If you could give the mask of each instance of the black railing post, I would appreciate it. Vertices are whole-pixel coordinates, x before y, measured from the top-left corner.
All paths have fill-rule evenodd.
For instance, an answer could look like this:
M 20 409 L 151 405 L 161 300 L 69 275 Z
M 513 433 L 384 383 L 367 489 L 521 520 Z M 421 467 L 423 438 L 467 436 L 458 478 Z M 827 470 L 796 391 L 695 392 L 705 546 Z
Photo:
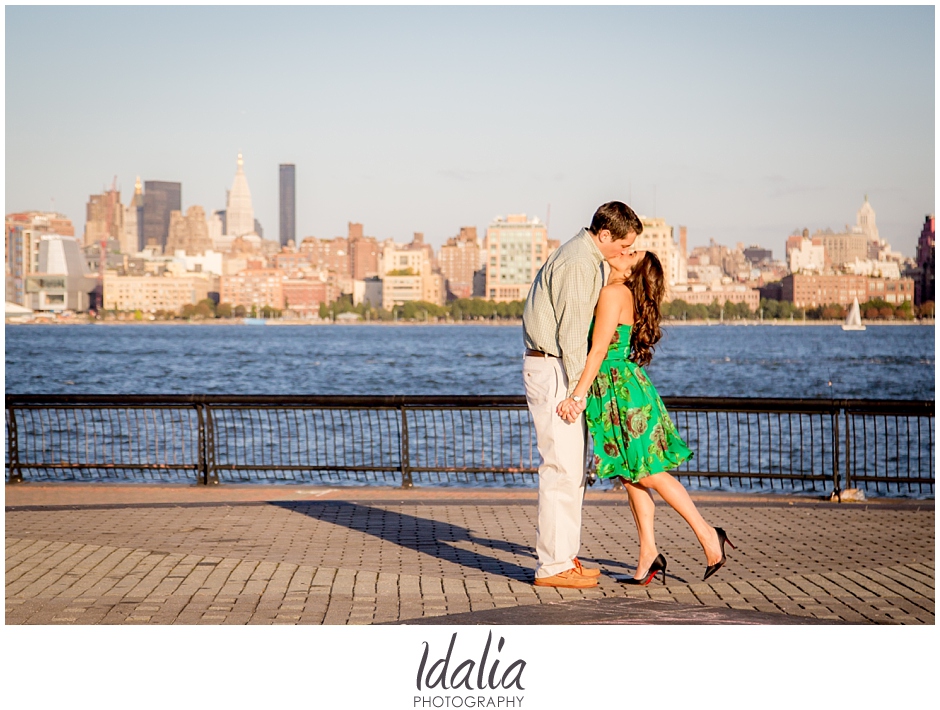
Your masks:
M 8 415 L 8 445 L 10 456 L 10 470 L 8 483 L 22 483 L 23 479 L 19 455 L 19 447 L 17 431 L 16 414 L 16 409 L 11 407 L 7 409 Z
M 412 472 L 410 466 L 409 445 L 409 441 L 407 421 L 407 412 L 404 403 L 400 404 L 401 422 L 400 457 L 402 482 L 401 487 L 405 489 L 413 488 Z
M 207 481 L 207 462 L 205 444 L 206 437 L 205 430 L 205 424 L 203 411 L 204 405 L 198 404 L 194 406 L 197 417 L 197 483 L 205 484 Z
M 850 415 L 848 409 L 844 407 L 843 411 L 845 418 L 845 469 L 844 484 L 846 488 L 852 488 L 851 465 L 852 461 L 851 438 L 852 428 L 850 425 Z
M 213 418 L 210 404 L 203 404 L 205 428 L 204 447 L 204 454 L 205 466 L 204 481 L 205 485 L 218 485 L 220 482 L 217 471 L 215 431 Z
M 833 467 L 833 473 L 834 493 L 841 503 L 841 484 L 839 451 L 840 447 L 839 427 L 840 409 L 836 409 L 831 413 L 832 421 L 832 445 Z

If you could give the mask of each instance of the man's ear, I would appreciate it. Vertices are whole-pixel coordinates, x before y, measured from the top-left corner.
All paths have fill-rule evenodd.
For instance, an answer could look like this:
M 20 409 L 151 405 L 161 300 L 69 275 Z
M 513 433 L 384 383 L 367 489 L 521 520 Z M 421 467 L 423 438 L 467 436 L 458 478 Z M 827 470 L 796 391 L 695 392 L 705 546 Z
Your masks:
M 598 234 L 599 240 L 606 243 L 612 241 L 612 233 L 607 229 L 602 229 Z

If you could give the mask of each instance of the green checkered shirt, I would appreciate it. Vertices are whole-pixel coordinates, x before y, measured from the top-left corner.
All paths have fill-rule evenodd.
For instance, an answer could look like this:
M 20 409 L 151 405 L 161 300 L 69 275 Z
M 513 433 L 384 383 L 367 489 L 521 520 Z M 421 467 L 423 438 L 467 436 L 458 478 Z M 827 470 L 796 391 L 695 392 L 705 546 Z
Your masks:
M 562 358 L 568 381 L 568 395 L 573 392 L 584 368 L 588 347 L 588 332 L 602 285 L 600 266 L 603 258 L 587 229 L 582 229 L 578 234 L 555 251 L 541 267 L 530 288 L 523 313 L 523 331 L 525 347 Z

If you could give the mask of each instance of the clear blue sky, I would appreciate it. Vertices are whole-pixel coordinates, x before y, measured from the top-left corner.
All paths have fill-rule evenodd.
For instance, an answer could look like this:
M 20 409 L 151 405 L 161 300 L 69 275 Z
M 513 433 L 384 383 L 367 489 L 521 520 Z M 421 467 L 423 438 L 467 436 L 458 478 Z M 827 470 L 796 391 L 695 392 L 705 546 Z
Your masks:
M 368 235 L 407 241 L 418 230 L 435 246 L 467 224 L 483 230 L 495 215 L 523 212 L 545 218 L 550 203 L 550 236 L 565 241 L 588 222 L 596 206 L 610 199 L 628 200 L 638 212 L 688 226 L 690 244 L 742 242 L 767 245 L 781 258 L 785 238 L 795 228 L 837 228 L 852 222 L 867 192 L 882 236 L 911 256 L 925 215 L 935 210 L 935 26 L 933 7 L 589 7 L 280 7 L 6 7 L 6 212 L 56 207 L 83 229 L 86 200 L 117 177 L 126 203 L 135 179 L 181 181 L 183 205 L 221 209 L 234 175 L 236 153 L 242 150 L 256 214 L 269 238 L 278 239 L 278 162 L 297 164 L 298 235 L 326 238 L 345 234 L 347 221 L 363 222 Z

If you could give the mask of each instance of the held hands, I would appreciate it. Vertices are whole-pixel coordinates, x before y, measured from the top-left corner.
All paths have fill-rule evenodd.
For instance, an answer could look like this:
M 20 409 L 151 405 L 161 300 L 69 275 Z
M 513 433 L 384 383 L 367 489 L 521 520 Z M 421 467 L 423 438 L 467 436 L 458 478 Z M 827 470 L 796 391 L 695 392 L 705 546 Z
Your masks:
M 572 423 L 576 421 L 586 407 L 586 401 L 582 397 L 580 401 L 575 401 L 572 397 L 568 397 L 561 402 L 556 409 L 556 413 L 567 422 Z

